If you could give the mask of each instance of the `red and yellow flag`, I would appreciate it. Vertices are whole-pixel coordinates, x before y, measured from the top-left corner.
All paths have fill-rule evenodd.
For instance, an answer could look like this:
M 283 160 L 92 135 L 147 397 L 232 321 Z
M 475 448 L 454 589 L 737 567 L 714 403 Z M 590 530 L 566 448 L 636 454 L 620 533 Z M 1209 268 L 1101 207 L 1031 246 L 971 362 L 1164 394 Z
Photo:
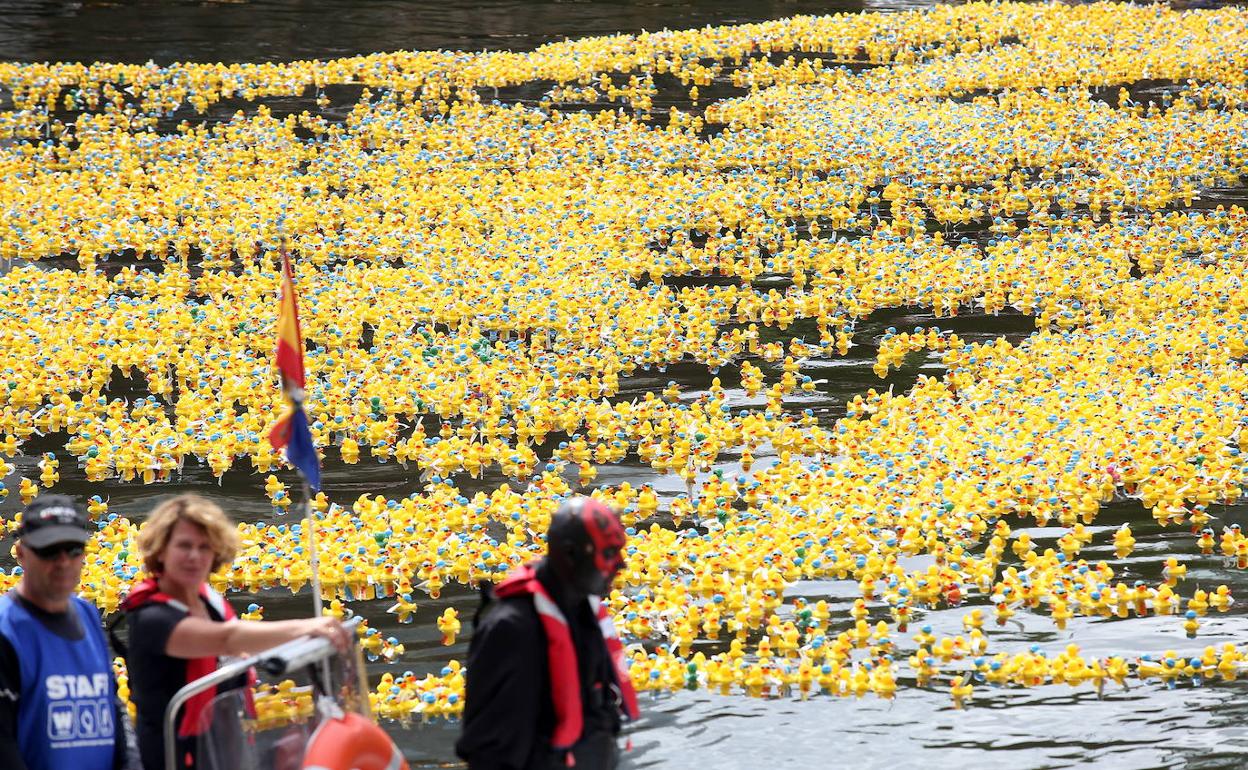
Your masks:
M 282 255 L 282 278 L 277 331 L 276 364 L 281 375 L 283 391 L 289 395 L 294 395 L 296 401 L 302 401 L 302 392 L 295 395 L 292 391 L 296 388 L 301 392 L 305 387 L 305 377 L 302 352 L 303 347 L 289 256 L 283 248 Z

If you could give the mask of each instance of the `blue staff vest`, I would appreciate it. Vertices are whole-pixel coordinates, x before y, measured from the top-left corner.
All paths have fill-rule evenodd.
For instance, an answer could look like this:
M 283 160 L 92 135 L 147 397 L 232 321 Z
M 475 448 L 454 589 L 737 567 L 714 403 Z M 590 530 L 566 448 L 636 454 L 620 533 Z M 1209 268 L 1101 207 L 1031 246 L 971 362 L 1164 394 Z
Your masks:
M 115 730 L 115 685 L 109 653 L 98 613 L 92 605 L 77 597 L 71 599 L 71 611 L 77 611 L 85 633 L 82 639 L 70 641 L 50 631 L 18 602 L 8 595 L 0 597 L 0 632 L 12 645 L 18 657 L 22 688 L 18 705 L 17 736 L 20 751 L 29 770 L 111 770 L 114 763 Z

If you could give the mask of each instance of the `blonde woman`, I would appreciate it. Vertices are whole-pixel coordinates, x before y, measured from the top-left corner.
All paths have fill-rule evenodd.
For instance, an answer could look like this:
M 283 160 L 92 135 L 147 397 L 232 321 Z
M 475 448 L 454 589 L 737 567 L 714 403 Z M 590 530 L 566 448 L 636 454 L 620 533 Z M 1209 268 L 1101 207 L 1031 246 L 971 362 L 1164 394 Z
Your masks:
M 129 627 L 129 643 L 126 655 L 131 692 L 138 711 L 138 739 L 145 770 L 163 768 L 164 747 L 162 721 L 168 703 L 180 687 L 215 670 L 220 656 L 237 656 L 257 652 L 308 634 L 325 637 L 344 648 L 349 640 L 346 630 L 332 617 L 267 622 L 238 620 L 227 602 L 208 586 L 209 575 L 232 562 L 238 546 L 237 530 L 217 505 L 202 497 L 187 494 L 163 502 L 150 514 L 137 539 L 149 577 L 133 587 L 122 606 Z M 210 716 L 202 713 L 217 692 L 211 690 L 191 700 L 179 718 L 177 755 L 180 766 L 204 770 L 196 760 L 196 740 Z M 247 685 L 244 677 L 223 686 L 226 690 Z

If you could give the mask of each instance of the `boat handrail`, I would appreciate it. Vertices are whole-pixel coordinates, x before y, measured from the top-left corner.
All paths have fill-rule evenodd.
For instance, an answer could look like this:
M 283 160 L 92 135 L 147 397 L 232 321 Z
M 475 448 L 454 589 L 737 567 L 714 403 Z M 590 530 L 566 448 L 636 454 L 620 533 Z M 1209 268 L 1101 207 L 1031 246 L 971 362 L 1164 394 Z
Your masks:
M 176 718 L 180 709 L 195 695 L 245 673 L 253 667 L 258 667 L 270 675 L 278 676 L 290 671 L 299 669 L 329 658 L 337 653 L 333 645 L 327 638 L 305 636 L 253 655 L 229 661 L 211 673 L 185 685 L 176 692 L 168 704 L 164 717 L 164 763 L 166 770 L 177 770 L 176 745 Z M 344 620 L 342 624 L 353 640 L 361 618 L 357 616 Z

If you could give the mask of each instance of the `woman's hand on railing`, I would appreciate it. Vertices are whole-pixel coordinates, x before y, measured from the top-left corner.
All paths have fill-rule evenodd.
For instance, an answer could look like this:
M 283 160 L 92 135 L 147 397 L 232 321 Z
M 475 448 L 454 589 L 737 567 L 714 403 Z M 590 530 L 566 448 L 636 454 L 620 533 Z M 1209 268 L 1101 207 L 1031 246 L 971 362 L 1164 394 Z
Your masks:
M 327 639 L 340 651 L 346 651 L 351 645 L 351 634 L 338 619 L 332 617 L 324 616 L 305 620 L 304 634 Z

